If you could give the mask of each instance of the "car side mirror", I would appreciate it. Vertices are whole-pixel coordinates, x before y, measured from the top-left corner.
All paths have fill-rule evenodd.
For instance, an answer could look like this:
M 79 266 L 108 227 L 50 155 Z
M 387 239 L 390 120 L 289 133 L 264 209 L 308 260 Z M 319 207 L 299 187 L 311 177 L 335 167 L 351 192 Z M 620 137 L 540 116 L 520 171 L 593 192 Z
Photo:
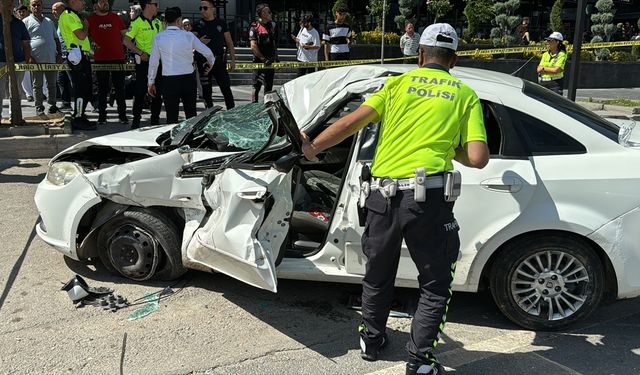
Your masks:
M 298 160 L 303 156 L 300 152 L 293 151 L 288 154 L 281 157 L 273 163 L 273 168 L 282 173 L 288 173 L 293 167 Z

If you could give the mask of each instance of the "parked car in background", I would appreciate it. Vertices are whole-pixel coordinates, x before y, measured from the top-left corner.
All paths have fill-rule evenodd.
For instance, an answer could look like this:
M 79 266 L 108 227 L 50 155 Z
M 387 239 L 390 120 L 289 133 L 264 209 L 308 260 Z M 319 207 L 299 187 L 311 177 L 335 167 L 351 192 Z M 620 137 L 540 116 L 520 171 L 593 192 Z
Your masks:
M 366 261 L 360 241 L 363 229 L 357 210 L 362 166 L 372 161 L 378 137 L 378 124 L 373 124 L 321 154 L 317 163 L 300 158 L 300 129 L 313 137 L 345 113 L 357 108 L 365 96 L 381 88 L 390 75 L 403 74 L 411 69 L 401 65 L 372 65 L 328 69 L 293 80 L 266 97 L 265 104 L 250 104 L 224 112 L 214 108 L 180 124 L 146 128 L 87 140 L 67 149 L 51 160 L 46 178 L 39 185 L 35 199 L 42 220 L 36 228 L 39 236 L 66 256 L 80 260 L 99 258 L 111 272 L 136 280 L 177 278 L 189 268 L 222 272 L 251 285 L 277 292 L 277 278 L 358 283 L 364 274 Z M 460 226 L 461 250 L 453 286 L 454 290 L 472 292 L 489 288 L 499 308 L 514 322 L 529 329 L 557 329 L 589 315 L 604 298 L 629 298 L 640 294 L 640 237 L 636 229 L 640 224 L 640 171 L 630 167 L 640 164 L 633 124 L 618 126 L 537 85 L 508 75 L 476 69 L 456 68 L 451 71 L 479 94 L 483 107 L 491 158 L 487 167 L 479 171 L 454 163 L 463 176 L 462 194 L 454 208 Z M 403 248 L 395 285 L 415 288 L 417 272 L 407 250 Z

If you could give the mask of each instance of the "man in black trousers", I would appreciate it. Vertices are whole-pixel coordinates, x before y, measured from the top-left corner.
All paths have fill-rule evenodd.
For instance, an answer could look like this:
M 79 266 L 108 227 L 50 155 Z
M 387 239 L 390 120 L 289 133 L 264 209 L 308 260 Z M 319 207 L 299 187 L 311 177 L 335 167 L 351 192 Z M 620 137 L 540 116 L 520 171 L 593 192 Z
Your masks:
M 134 129 L 139 127 L 146 94 L 147 94 L 147 78 L 149 66 L 149 58 L 151 51 L 153 38 L 164 29 L 163 22 L 156 18 L 159 4 L 157 0 L 140 0 L 139 3 L 142 9 L 142 13 L 132 21 L 129 30 L 123 37 L 123 43 L 127 48 L 135 53 L 136 67 L 136 85 L 133 108 L 133 119 L 131 128 Z M 162 101 L 160 95 L 156 95 L 151 101 L 151 112 L 150 125 L 155 125 L 159 124 L 159 116 L 162 105 Z M 155 82 L 156 86 L 160 82 Z
M 224 98 L 227 111 L 235 106 L 229 74 L 227 70 L 227 63 L 225 47 L 231 58 L 231 69 L 234 69 L 236 61 L 235 48 L 228 27 L 224 21 L 216 17 L 216 9 L 212 0 L 202 0 L 199 7 L 202 19 L 194 25 L 193 31 L 200 39 L 213 53 L 215 57 L 215 64 L 209 74 L 205 74 L 206 59 L 200 54 L 196 52 L 195 54 L 199 72 L 202 89 L 202 93 L 206 108 L 213 107 L 212 94 L 212 78 L 214 78 L 219 86 Z
M 210 49 L 199 40 L 193 33 L 182 30 L 182 16 L 180 7 L 169 7 L 164 13 L 167 29 L 153 38 L 148 73 L 148 94 L 155 98 L 159 94 L 156 88 L 155 82 L 159 64 L 162 60 L 162 94 L 164 99 L 168 125 L 178 122 L 179 104 L 182 100 L 186 119 L 196 116 L 196 94 L 197 90 L 192 51 L 196 50 L 206 58 L 206 67 L 203 73 L 208 74 L 214 65 L 215 59 Z

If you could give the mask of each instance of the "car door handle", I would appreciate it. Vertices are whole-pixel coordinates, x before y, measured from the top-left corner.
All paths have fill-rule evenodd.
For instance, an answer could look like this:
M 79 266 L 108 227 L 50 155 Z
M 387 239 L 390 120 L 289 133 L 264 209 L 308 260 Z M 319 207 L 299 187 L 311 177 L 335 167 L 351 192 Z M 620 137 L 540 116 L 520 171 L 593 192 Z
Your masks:
M 516 178 L 504 178 L 500 177 L 498 178 L 493 178 L 482 181 L 480 185 L 484 188 L 491 191 L 513 193 L 520 191 L 522 187 L 522 184 L 520 180 Z
M 267 191 L 266 187 L 259 187 L 257 188 L 252 188 L 241 191 L 236 193 L 239 198 L 249 200 L 259 200 L 264 198 L 267 192 Z

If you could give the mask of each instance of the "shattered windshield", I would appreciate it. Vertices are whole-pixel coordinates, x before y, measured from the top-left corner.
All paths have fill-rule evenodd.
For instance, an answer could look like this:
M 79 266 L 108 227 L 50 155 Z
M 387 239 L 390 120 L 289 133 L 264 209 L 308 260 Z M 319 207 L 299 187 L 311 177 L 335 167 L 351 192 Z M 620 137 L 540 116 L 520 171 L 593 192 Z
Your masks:
M 272 125 L 272 121 L 263 103 L 252 103 L 240 106 L 227 111 L 219 111 L 208 118 L 202 119 L 195 125 L 189 120 L 182 122 L 171 130 L 172 139 L 189 127 L 194 126 L 190 143 L 195 148 L 201 147 L 214 148 L 219 151 L 224 151 L 237 149 L 246 150 L 258 150 L 268 142 Z M 279 141 L 281 137 L 276 137 L 274 141 Z

